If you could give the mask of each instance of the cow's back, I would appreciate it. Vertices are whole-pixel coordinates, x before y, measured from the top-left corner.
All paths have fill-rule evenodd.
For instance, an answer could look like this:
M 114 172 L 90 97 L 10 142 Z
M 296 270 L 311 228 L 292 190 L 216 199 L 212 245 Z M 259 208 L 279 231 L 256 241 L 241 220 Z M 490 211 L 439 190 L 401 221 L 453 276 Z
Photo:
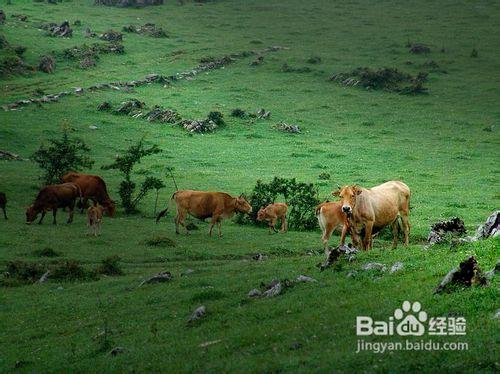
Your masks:
M 70 182 L 74 183 L 80 187 L 83 197 L 94 197 L 105 200 L 109 198 L 106 185 L 104 181 L 100 176 L 94 175 L 74 173 L 69 173 L 63 176 L 63 182 Z
M 232 199 L 230 195 L 222 192 L 212 192 L 189 190 L 180 190 L 175 193 L 173 197 L 178 207 L 187 211 L 192 215 L 198 218 L 203 219 L 211 217 L 215 211 L 221 210 L 223 211 L 227 206 L 230 199 Z
M 43 188 L 38 194 L 35 201 L 35 206 L 45 207 L 60 206 L 64 206 L 72 202 L 79 197 L 80 193 L 80 189 L 76 184 L 72 183 L 64 183 L 59 185 L 50 185 Z

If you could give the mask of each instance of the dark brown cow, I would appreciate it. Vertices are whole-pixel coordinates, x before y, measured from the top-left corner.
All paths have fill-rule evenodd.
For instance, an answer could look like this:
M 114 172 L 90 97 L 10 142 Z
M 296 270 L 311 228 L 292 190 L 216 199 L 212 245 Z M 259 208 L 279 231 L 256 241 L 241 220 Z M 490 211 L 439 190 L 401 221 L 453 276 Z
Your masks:
M 287 227 L 286 216 L 288 209 L 288 205 L 284 203 L 274 203 L 267 206 L 266 208 L 262 207 L 258 212 L 257 221 L 264 221 L 264 220 L 269 222 L 269 234 L 272 233 L 271 229 L 277 232 L 275 226 L 279 218 L 281 221 L 281 232 L 287 232 Z
M 39 213 L 41 213 L 41 217 L 38 223 L 41 224 L 46 212 L 52 210 L 53 212 L 53 224 L 56 224 L 56 214 L 58 208 L 69 208 L 68 224 L 73 221 L 73 212 L 76 199 L 81 196 L 80 189 L 75 183 L 65 183 L 63 184 L 46 186 L 39 192 L 33 204 L 26 209 L 26 223 L 30 224 L 34 221 Z
M 347 214 L 354 236 L 359 235 L 363 233 L 362 243 L 363 249 L 368 250 L 372 248 L 372 235 L 387 225 L 391 225 L 393 232 L 393 248 L 397 247 L 399 225 L 398 224 L 398 216 L 400 214 L 403 228 L 404 246 L 408 246 L 410 228 L 409 221 L 409 208 L 411 192 L 408 186 L 402 182 L 398 181 L 390 181 L 368 189 L 360 187 L 356 185 L 346 186 L 332 193 L 335 196 L 340 196 L 342 205 L 342 210 Z
M 316 208 L 316 214 L 322 233 L 322 240 L 325 253 L 328 254 L 328 242 L 334 230 L 342 227 L 340 242 L 341 246 L 345 244 L 345 238 L 350 229 L 347 216 L 342 210 L 342 203 L 338 201 L 336 202 L 326 202 L 319 204 Z M 353 240 L 353 244 L 356 245 L 353 238 L 351 234 L 351 239 Z
M 229 218 L 233 216 L 235 212 L 251 213 L 252 208 L 242 195 L 236 198 L 224 192 L 210 192 L 190 190 L 179 190 L 173 194 L 171 200 L 175 201 L 177 209 L 177 213 L 175 217 L 176 233 L 179 234 L 179 224 L 185 228 L 187 235 L 189 232 L 184 223 L 187 216 L 189 214 L 199 219 L 211 218 L 211 223 L 209 235 L 212 236 L 213 227 L 217 222 L 218 228 L 218 235 L 222 238 L 221 227 L 221 221 L 225 218 Z M 156 222 L 167 213 L 169 208 L 167 208 L 158 214 Z
M 3 211 L 3 214 L 6 221 L 8 218 L 6 214 L 6 205 L 7 201 L 6 194 L 2 192 L 0 192 L 0 207 Z
M 104 207 L 110 217 L 114 217 L 115 209 L 115 202 L 109 197 L 106 185 L 103 179 L 96 175 L 91 175 L 72 172 L 65 174 L 62 178 L 63 182 L 69 182 L 77 184 L 80 188 L 82 193 L 82 200 L 81 213 L 83 213 L 83 209 L 87 206 L 87 201 L 90 199 Z

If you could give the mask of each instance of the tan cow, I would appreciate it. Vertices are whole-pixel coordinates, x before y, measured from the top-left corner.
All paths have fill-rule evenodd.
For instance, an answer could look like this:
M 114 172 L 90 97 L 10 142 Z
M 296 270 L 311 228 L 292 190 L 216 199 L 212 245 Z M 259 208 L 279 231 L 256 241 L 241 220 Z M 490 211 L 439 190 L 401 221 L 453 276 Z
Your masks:
M 274 203 L 267 206 L 266 208 L 262 207 L 258 212 L 257 217 L 257 221 L 261 222 L 265 220 L 269 222 L 269 234 L 272 234 L 271 228 L 274 232 L 278 232 L 275 227 L 278 219 L 282 220 L 281 221 L 281 232 L 287 232 L 287 227 L 286 216 L 288 209 L 288 205 L 285 203 Z
M 177 209 L 177 213 L 175 217 L 176 233 L 179 234 L 179 225 L 184 226 L 187 235 L 189 232 L 184 223 L 188 214 L 202 220 L 207 218 L 211 218 L 211 222 L 209 235 L 212 236 L 213 227 L 217 222 L 218 228 L 218 236 L 222 238 L 221 223 L 223 219 L 232 217 L 235 212 L 250 213 L 252 208 L 242 195 L 236 198 L 224 192 L 210 192 L 190 190 L 179 190 L 173 194 L 171 200 L 175 201 Z M 167 208 L 158 214 L 156 222 L 167 213 L 169 208 Z
M 392 248 L 396 248 L 398 240 L 398 214 L 401 218 L 403 228 L 404 246 L 408 246 L 410 228 L 409 219 L 409 208 L 411 192 L 408 186 L 400 181 L 390 181 L 380 185 L 367 189 L 354 185 L 346 186 L 332 193 L 333 195 L 341 197 L 342 209 L 347 215 L 354 236 L 363 235 L 362 241 L 361 241 L 363 249 L 368 250 L 372 248 L 372 234 L 391 224 L 393 232 L 393 239 Z
M 340 246 L 345 244 L 346 234 L 350 231 L 347 216 L 342 210 L 342 203 L 338 201 L 336 202 L 326 202 L 319 204 L 316 208 L 316 214 L 322 233 L 322 240 L 324 247 L 325 254 L 329 254 L 328 246 L 328 242 L 334 230 L 342 227 L 340 242 Z
M 93 206 L 89 207 L 87 211 L 87 225 L 89 228 L 89 235 L 94 235 L 96 238 L 100 233 L 103 216 L 104 208 L 98 205 L 97 206 L 97 202 L 94 202 Z

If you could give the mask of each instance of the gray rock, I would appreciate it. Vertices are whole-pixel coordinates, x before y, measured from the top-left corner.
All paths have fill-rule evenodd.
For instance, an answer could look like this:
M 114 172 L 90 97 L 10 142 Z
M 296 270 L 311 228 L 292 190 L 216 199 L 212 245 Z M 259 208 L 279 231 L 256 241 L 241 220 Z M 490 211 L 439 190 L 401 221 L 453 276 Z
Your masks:
M 373 262 L 375 263 L 368 263 L 364 265 L 363 265 L 362 269 L 365 270 L 375 270 L 386 271 L 387 268 L 385 264 L 379 263 Z
M 281 282 L 278 281 L 276 284 L 262 294 L 263 297 L 274 297 L 279 295 L 282 291 L 282 287 Z
M 352 270 L 348 272 L 346 276 L 349 278 L 355 278 L 357 275 L 357 271 L 353 270 Z
M 160 273 L 145 280 L 139 285 L 139 287 L 143 286 L 145 284 L 157 283 L 161 283 L 169 281 L 173 278 L 171 273 L 167 271 Z
M 397 272 L 398 271 L 402 269 L 403 269 L 404 265 L 402 262 L 397 262 L 393 264 L 390 270 L 391 273 Z
M 90 125 L 89 128 L 90 129 L 94 130 L 98 129 L 98 127 L 94 125 Z
M 311 277 L 304 275 L 299 275 L 296 280 L 299 282 L 317 282 L 317 280 Z
M 497 309 L 497 310 L 494 316 L 493 315 L 493 319 L 499 319 L 500 317 L 500 309 Z
M 250 290 L 247 296 L 250 297 L 260 297 L 262 296 L 262 292 L 260 290 L 256 289 L 252 289 L 251 292 Z
M 48 279 L 50 275 L 51 271 L 49 270 L 47 270 L 41 277 L 38 282 L 39 283 L 45 283 Z
M 190 322 L 198 320 L 206 314 L 206 307 L 202 305 L 202 306 L 199 307 L 194 311 L 189 320 Z
M 120 354 L 125 353 L 126 349 L 122 347 L 114 347 L 107 355 L 116 356 Z

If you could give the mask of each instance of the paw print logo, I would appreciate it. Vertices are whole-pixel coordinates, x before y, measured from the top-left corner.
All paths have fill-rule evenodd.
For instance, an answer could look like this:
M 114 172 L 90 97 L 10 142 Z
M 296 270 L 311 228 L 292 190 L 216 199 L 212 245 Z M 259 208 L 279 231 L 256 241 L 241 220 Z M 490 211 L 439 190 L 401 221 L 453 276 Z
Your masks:
M 425 332 L 425 327 L 423 323 L 427 320 L 427 313 L 421 310 L 421 305 L 418 301 L 413 303 L 412 305 L 410 301 L 404 301 L 401 309 L 396 309 L 394 313 L 395 320 L 400 320 L 396 327 L 396 331 L 398 335 L 403 336 L 407 336 L 411 335 L 416 336 L 422 336 Z

